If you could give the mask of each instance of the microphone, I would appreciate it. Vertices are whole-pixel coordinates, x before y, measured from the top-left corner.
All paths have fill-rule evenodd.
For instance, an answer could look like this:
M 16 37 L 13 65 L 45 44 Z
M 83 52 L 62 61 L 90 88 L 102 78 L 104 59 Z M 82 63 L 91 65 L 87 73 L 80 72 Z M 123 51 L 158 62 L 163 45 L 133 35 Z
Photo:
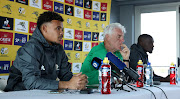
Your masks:
M 96 70 L 100 70 L 98 69 L 100 68 L 103 61 L 104 60 L 99 59 L 101 58 L 96 57 L 95 56 L 91 62 L 91 64 Z
M 124 73 L 129 76 L 136 81 L 139 81 L 138 77 L 139 79 L 139 76 L 136 71 L 135 71 L 131 68 L 127 68 L 126 66 L 120 59 L 110 52 L 109 51 L 106 55 L 107 58 L 108 56 L 108 58 L 114 65 L 114 66 L 110 64 L 112 68 L 113 67 L 117 67 L 119 70 L 123 70 Z

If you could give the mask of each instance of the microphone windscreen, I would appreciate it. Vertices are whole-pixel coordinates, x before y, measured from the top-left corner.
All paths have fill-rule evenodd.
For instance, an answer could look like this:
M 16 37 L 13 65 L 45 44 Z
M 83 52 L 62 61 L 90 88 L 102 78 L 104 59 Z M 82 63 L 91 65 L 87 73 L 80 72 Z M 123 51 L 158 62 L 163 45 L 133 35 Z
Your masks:
M 106 58 L 107 56 L 109 60 L 121 70 L 125 69 L 123 68 L 127 66 L 120 60 L 120 59 L 110 52 L 109 51 L 106 55 Z
M 100 67 L 102 63 L 102 60 L 100 58 L 96 57 L 94 57 L 91 62 L 91 64 L 94 68 L 98 70 Z

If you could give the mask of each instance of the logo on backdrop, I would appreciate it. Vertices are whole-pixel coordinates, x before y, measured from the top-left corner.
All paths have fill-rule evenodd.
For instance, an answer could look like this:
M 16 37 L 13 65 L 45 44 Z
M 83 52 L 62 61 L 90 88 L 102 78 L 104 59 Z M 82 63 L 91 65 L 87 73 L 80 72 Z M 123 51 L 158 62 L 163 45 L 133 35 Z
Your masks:
M 28 21 L 17 19 L 15 19 L 15 31 L 23 32 L 28 33 Z
M 75 60 L 80 60 L 80 53 L 75 53 Z
M 105 28 L 105 24 L 102 24 L 101 27 L 103 30 Z
M 99 12 L 93 12 L 93 20 L 99 21 Z
M 78 6 L 83 7 L 83 0 L 75 0 L 75 5 Z
M 97 31 L 98 29 L 98 24 L 96 22 L 94 25 L 96 29 Z
M 70 39 L 74 39 L 74 29 L 65 28 L 64 31 L 64 38 Z
M 91 49 L 91 42 L 83 42 L 83 51 L 85 52 L 89 52 Z
M 72 66 L 72 72 L 75 73 L 79 73 L 82 65 L 82 63 L 73 63 Z
M 37 26 L 37 23 L 31 22 L 29 22 L 29 33 L 33 33 Z
M 84 19 L 88 19 L 91 20 L 91 11 L 85 10 L 84 11 Z
M 101 32 L 99 34 L 99 41 L 104 41 L 104 34 L 105 33 Z
M 30 0 L 29 2 L 29 6 L 30 6 L 41 9 L 41 0 Z
M 77 30 L 75 30 L 75 39 L 80 40 L 82 40 L 83 36 L 83 31 Z
M 101 11 L 107 11 L 107 3 L 101 3 Z
M 66 54 L 68 58 L 68 60 L 71 60 L 71 53 L 70 52 L 66 52 Z
M 93 2 L 93 10 L 100 11 L 100 2 L 94 1 Z
M 11 6 L 12 5 L 8 4 L 6 5 L 5 5 L 1 8 L 6 9 L 7 9 L 5 12 L 5 13 L 10 14 L 12 13 Z
M 75 17 L 82 18 L 83 18 L 83 9 L 76 7 L 75 8 Z
M 23 4 L 28 5 L 28 0 L 16 0 L 16 2 Z
M 35 18 L 33 18 L 37 20 L 39 15 L 39 12 L 37 11 L 35 11 L 31 14 L 35 15 Z
M 15 33 L 14 45 L 20 45 L 20 46 L 24 45 L 27 41 L 27 35 Z
M 65 3 L 74 4 L 74 0 L 65 0 Z
M 86 28 L 89 29 L 90 27 L 90 23 L 88 22 L 86 22 Z
M 13 30 L 13 18 L 3 17 L 0 16 L 0 29 L 2 29 Z
M 51 11 L 53 11 L 53 1 L 47 0 L 43 0 L 43 9 Z
M 9 51 L 8 48 L 2 47 L 1 50 L 1 56 L 0 57 L 9 57 L 7 55 Z
M 74 50 L 77 51 L 82 51 L 82 42 L 76 41 L 74 41 Z
M 72 21 L 69 17 L 67 20 L 67 25 L 72 26 L 71 23 L 72 25 Z
M 82 22 L 81 21 L 77 21 L 76 23 L 79 28 L 82 28 Z
M 71 6 L 65 5 L 65 14 L 68 15 L 73 16 L 74 15 L 73 12 L 73 7 Z
M 56 1 L 64 2 L 64 0 L 58 0 Z
M 101 21 L 106 21 L 106 13 L 101 13 Z
M 98 45 L 97 41 L 96 43 L 92 43 L 92 47 L 97 46 Z
M 0 61 L 0 73 L 9 73 L 10 61 Z
M 90 9 L 91 9 L 92 5 L 92 0 L 84 0 L 84 7 Z
M 92 32 L 92 41 L 98 41 L 99 33 L 97 32 Z
M 13 0 L 8 0 L 11 1 L 15 1 Z
M 25 11 L 26 12 L 24 8 L 20 7 L 18 8 L 19 16 L 27 17 L 25 15 Z
M 68 40 L 64 40 L 64 50 L 73 50 L 73 41 Z
M 0 30 L 0 44 L 3 44 L 12 45 L 13 33 L 5 32 L 1 32 Z
M 84 31 L 84 40 L 89 41 L 91 41 L 91 32 Z
M 54 11 L 60 13 L 64 14 L 64 4 L 58 3 L 59 2 L 54 2 Z

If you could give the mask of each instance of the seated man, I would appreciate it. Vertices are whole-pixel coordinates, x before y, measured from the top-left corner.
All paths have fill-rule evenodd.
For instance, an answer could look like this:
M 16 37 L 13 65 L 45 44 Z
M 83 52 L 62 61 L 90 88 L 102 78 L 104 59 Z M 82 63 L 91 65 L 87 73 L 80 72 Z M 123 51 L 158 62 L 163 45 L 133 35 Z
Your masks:
M 87 83 L 87 79 L 86 75 L 82 75 L 81 73 L 78 74 L 73 76 L 72 72 L 71 71 L 71 65 L 72 64 L 68 63 L 68 59 L 66 55 L 62 45 L 60 45 L 60 41 L 62 40 L 63 36 L 63 18 L 58 14 L 54 12 L 48 11 L 46 12 L 45 12 L 39 16 L 37 22 L 37 26 L 30 40 L 25 44 L 17 51 L 17 55 L 15 60 L 9 71 L 10 73 L 5 91 L 31 90 L 34 89 L 50 90 L 55 89 L 84 89 Z M 59 77 L 60 81 L 55 80 Z
M 130 61 L 129 65 L 132 69 L 136 70 L 136 67 L 139 60 L 142 60 L 143 62 L 143 64 L 147 64 L 148 62 L 148 56 L 147 52 L 152 53 L 154 45 L 153 46 L 154 41 L 152 37 L 153 36 L 151 36 L 147 34 L 143 34 L 138 37 L 138 42 L 137 44 L 133 44 L 130 49 Z M 159 79 L 161 81 L 169 81 L 169 77 L 168 79 L 169 76 L 168 76 L 165 78 L 158 76 L 155 74 L 154 73 L 154 78 L 157 79 Z
M 82 73 L 87 75 L 88 77 L 88 85 L 97 84 L 99 84 L 99 82 L 98 78 L 99 74 L 98 70 L 94 69 L 92 65 L 91 64 L 92 59 L 95 57 L 97 57 L 103 60 L 106 56 L 107 52 L 111 52 L 118 57 L 119 57 L 119 59 L 123 61 L 124 60 L 129 60 L 129 56 L 130 52 L 126 45 L 124 43 L 123 45 L 124 39 L 124 33 L 126 32 L 124 26 L 123 26 L 119 23 L 113 23 L 109 25 L 104 29 L 104 42 L 92 48 L 88 55 L 84 61 L 83 65 L 82 63 L 81 71 Z M 129 65 L 128 61 L 124 61 L 128 68 L 129 66 Z

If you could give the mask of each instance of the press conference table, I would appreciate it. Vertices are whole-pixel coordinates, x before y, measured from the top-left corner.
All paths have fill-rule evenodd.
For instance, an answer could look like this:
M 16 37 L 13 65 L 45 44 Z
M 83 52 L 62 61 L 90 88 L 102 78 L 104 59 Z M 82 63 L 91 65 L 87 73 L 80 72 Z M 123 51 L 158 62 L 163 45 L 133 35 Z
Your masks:
M 118 91 L 114 89 L 110 92 L 112 93 L 108 95 L 104 95 L 99 93 L 83 94 L 78 93 L 80 92 L 71 93 L 67 92 L 67 93 L 56 94 L 52 94 L 48 93 L 50 91 L 48 90 L 32 90 L 20 91 L 8 92 L 0 93 L 0 99 L 155 99 L 151 92 L 148 91 L 143 89 L 136 88 L 134 88 L 138 90 L 137 91 L 125 92 L 127 91 L 120 90 Z M 168 98 L 169 99 L 180 99 L 180 85 L 171 85 L 168 83 L 161 83 L 158 87 L 162 88 L 165 92 Z M 147 88 L 152 91 L 153 91 L 156 97 L 156 99 L 166 99 L 166 98 L 162 91 L 159 89 L 155 87 L 145 87 L 143 88 Z M 125 89 L 128 89 L 128 87 L 124 86 Z

